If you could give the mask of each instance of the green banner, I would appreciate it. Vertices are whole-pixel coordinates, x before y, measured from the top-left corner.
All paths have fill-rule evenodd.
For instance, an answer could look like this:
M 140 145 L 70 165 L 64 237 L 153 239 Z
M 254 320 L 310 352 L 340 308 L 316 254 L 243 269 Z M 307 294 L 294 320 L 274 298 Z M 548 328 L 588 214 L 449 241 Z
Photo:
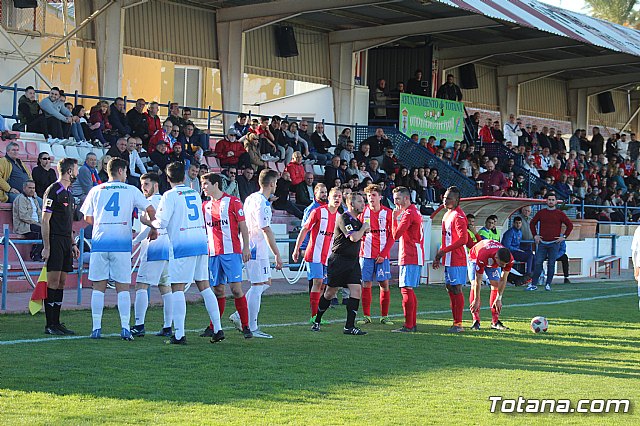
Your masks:
M 400 131 L 409 137 L 413 134 L 418 134 L 420 138 L 434 136 L 439 140 L 445 138 L 450 146 L 456 140 L 462 141 L 464 129 L 464 107 L 462 102 L 452 101 L 402 93 L 400 97 L 400 104 L 399 127 Z

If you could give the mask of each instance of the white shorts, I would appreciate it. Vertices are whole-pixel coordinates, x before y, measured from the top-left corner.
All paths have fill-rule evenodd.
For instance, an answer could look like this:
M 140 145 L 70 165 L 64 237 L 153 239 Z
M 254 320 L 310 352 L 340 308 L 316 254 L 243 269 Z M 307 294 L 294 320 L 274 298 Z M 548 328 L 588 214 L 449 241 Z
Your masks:
M 172 279 L 172 283 L 189 284 L 198 281 L 209 281 L 208 260 L 208 255 L 203 255 L 178 258 L 173 258 L 169 260 L 169 275 Z
M 91 252 L 90 258 L 88 279 L 93 282 L 107 280 L 111 280 L 123 284 L 131 284 L 131 252 Z
M 269 282 L 271 278 L 271 268 L 269 259 L 252 259 L 247 262 L 246 266 L 247 274 L 249 280 L 251 284 L 257 284 L 262 283 Z
M 153 286 L 163 285 L 166 286 L 171 284 L 171 280 L 169 274 L 169 261 L 146 261 L 142 260 L 140 264 L 136 279 L 137 283 L 146 284 Z

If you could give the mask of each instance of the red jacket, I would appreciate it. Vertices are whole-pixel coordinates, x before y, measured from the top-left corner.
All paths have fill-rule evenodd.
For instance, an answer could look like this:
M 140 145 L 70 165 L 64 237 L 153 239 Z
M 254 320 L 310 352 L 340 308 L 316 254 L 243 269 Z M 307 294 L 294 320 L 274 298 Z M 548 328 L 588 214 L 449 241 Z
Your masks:
M 162 129 L 161 119 L 157 116 L 155 117 L 151 117 L 146 111 L 145 115 L 148 126 L 149 135 L 151 136 L 156 135 L 154 134 Z
M 221 166 L 237 165 L 240 156 L 244 153 L 246 153 L 243 144 L 237 141 L 232 142 L 226 139 L 223 139 L 218 141 L 216 145 L 214 151 L 219 162 Z M 228 152 L 233 152 L 233 156 L 228 156 Z
M 285 167 L 284 171 L 289 172 L 291 179 L 291 186 L 298 185 L 298 184 L 304 181 L 305 170 L 303 165 L 292 161 Z
M 101 130 L 106 130 L 111 129 L 111 125 L 108 119 L 108 114 L 103 114 L 101 108 L 95 108 L 95 107 L 91 109 L 89 122 L 90 120 L 90 124 L 101 123 Z
M 490 143 L 494 141 L 493 135 L 489 126 L 485 125 L 485 126 L 481 128 L 479 132 L 479 136 L 481 140 L 482 143 Z
M 167 153 L 169 154 L 172 152 L 170 143 L 169 138 L 165 131 L 161 128 L 159 131 L 152 135 L 149 141 L 147 151 L 149 155 L 156 150 L 157 145 L 160 140 L 164 140 L 167 144 L 168 149 Z

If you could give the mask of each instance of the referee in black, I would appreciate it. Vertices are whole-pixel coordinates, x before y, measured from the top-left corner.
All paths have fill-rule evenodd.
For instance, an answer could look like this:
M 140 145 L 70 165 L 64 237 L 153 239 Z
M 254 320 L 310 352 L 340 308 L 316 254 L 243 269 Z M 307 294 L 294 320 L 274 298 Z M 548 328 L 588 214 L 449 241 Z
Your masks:
M 346 305 L 347 313 L 344 334 L 355 335 L 364 335 L 368 333 L 356 327 L 355 323 L 361 295 L 361 269 L 359 263 L 359 255 L 361 239 L 370 229 L 369 223 L 364 224 L 357 219 L 358 215 L 363 212 L 365 204 L 363 196 L 359 193 L 350 193 L 345 197 L 348 210 L 336 218 L 332 251 L 328 260 L 327 271 L 328 284 L 324 293 L 319 302 L 318 312 L 311 330 L 320 332 L 320 323 L 323 315 L 330 306 L 332 300 L 336 295 L 339 288 L 349 288 L 350 296 Z
M 76 334 L 60 322 L 60 312 L 62 304 L 64 287 L 68 273 L 73 271 L 73 260 L 79 257 L 79 251 L 77 246 L 73 241 L 73 233 L 72 229 L 74 209 L 74 199 L 70 191 L 70 187 L 76 179 L 78 174 L 78 161 L 73 158 L 62 158 L 57 165 L 59 179 L 47 188 L 43 197 L 42 235 L 44 248 L 41 255 L 46 260 L 48 290 L 45 302 L 46 325 L 44 334 L 59 335 L 71 335 Z

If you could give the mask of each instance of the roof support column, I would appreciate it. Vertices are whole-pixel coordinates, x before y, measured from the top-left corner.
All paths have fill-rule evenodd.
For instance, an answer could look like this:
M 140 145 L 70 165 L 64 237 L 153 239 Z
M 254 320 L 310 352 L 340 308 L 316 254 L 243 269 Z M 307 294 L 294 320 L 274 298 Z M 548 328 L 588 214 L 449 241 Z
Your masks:
M 352 120 L 352 105 L 354 86 L 354 77 L 353 73 L 354 67 L 353 42 L 340 43 L 330 44 L 330 70 L 335 116 L 336 123 L 345 124 L 350 124 Z
M 236 21 L 217 22 L 217 34 L 220 75 L 222 90 L 221 97 L 223 110 L 238 112 L 242 111 L 243 89 L 244 63 L 245 53 L 245 40 L 241 19 Z M 233 114 L 224 114 L 223 121 L 225 129 L 233 125 L 236 118 Z
M 519 113 L 519 87 L 517 75 L 511 75 L 507 76 L 498 76 L 498 98 L 501 120 L 503 124 L 507 122 L 510 114 L 515 114 L 517 117 Z
M 577 129 L 587 129 L 589 116 L 589 98 L 586 87 L 581 89 L 569 89 L 569 113 L 573 132 Z
M 123 59 L 124 17 L 124 0 L 118 0 L 95 19 L 95 36 L 99 92 L 100 96 L 113 97 L 121 96 L 122 88 Z M 93 0 L 94 11 L 112 2 L 108 0 Z

